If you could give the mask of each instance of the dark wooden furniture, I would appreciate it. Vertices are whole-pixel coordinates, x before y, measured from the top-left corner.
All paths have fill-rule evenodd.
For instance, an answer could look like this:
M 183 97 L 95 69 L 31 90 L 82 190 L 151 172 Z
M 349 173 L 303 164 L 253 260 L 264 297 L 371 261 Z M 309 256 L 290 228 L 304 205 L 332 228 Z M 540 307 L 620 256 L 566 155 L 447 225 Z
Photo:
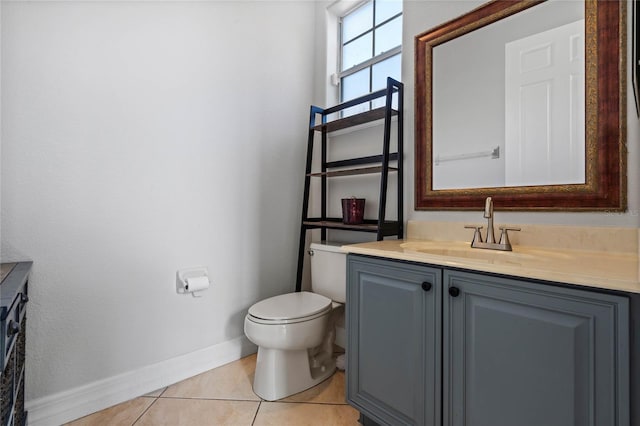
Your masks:
M 3 278 L 0 284 L 0 335 L 0 360 L 3 366 L 2 375 L 0 381 L 0 426 L 23 426 L 27 424 L 27 415 L 24 404 L 25 372 L 26 315 L 26 305 L 28 301 L 28 279 L 31 268 L 33 262 L 20 262 L 9 264 L 2 264 L 2 274 Z
M 311 105 L 310 112 L 306 166 L 296 283 L 296 291 L 301 291 L 307 230 L 314 229 L 321 229 L 321 239 L 325 241 L 327 229 L 334 229 L 375 233 L 378 241 L 387 236 L 403 238 L 403 84 L 391 78 L 387 78 L 386 88 L 354 99 L 326 109 Z M 344 224 L 342 218 L 328 217 L 327 212 L 328 199 L 327 178 L 364 174 L 380 174 L 379 208 L 377 218 L 365 220 L 360 224 Z M 384 120 L 381 153 L 377 155 L 332 161 L 327 161 L 328 143 L 328 135 L 332 132 L 358 126 L 380 120 Z M 389 172 L 397 172 L 397 220 L 386 220 L 386 206 Z M 319 217 L 308 217 L 311 177 L 321 178 L 321 212 Z M 369 110 L 365 112 L 329 121 L 329 118 L 337 114 L 341 116 L 349 108 L 360 105 L 370 105 L 376 99 L 384 99 L 385 106 Z M 314 143 L 317 134 L 321 135 L 321 149 L 320 172 L 312 172 Z M 393 116 L 397 116 L 397 152 L 390 153 L 391 125 Z M 396 163 L 396 167 L 389 166 L 392 161 Z

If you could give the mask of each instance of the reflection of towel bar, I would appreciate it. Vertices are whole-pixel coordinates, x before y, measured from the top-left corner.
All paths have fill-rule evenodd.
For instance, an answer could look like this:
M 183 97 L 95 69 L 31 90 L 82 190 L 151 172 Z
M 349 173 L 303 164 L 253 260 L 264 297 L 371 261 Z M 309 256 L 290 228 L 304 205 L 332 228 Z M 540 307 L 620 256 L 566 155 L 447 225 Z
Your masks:
M 443 162 L 461 160 L 475 158 L 489 157 L 492 159 L 496 159 L 500 158 L 500 147 L 496 146 L 493 150 L 487 151 L 478 152 L 461 154 L 453 155 L 442 156 L 438 155 L 435 158 L 435 165 L 439 165 L 440 162 Z

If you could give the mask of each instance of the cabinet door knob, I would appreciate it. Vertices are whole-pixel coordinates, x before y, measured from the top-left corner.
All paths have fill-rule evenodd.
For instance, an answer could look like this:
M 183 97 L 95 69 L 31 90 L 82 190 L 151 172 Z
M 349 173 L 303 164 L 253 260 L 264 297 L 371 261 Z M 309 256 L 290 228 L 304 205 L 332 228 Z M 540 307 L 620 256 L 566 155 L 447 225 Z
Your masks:
M 29 297 L 26 294 L 22 293 L 21 296 L 21 302 L 25 304 L 29 301 Z
M 432 287 L 432 284 L 428 282 L 423 282 L 421 286 L 424 291 L 430 291 Z
M 450 287 L 448 291 L 449 291 L 449 294 L 453 297 L 457 297 L 460 293 L 460 292 L 459 288 L 455 287 Z
M 12 336 L 16 334 L 20 331 L 20 325 L 17 323 L 11 320 L 8 325 L 7 336 Z

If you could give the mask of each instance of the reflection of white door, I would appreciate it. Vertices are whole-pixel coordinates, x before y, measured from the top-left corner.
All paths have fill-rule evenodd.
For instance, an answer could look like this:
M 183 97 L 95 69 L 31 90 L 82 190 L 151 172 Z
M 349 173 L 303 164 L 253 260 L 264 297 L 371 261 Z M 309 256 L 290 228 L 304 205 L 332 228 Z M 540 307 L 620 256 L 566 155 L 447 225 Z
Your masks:
M 547 31 L 507 43 L 505 47 L 505 119 L 505 181 L 507 186 L 585 183 L 585 130 L 584 101 L 585 97 L 584 60 L 584 19 Z

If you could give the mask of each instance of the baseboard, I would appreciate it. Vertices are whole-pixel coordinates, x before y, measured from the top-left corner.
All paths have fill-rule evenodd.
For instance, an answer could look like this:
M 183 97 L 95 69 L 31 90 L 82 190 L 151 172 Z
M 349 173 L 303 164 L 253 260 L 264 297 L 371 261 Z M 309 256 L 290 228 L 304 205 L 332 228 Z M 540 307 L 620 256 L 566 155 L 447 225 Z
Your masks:
M 44 426 L 59 425 L 167 386 L 241 358 L 257 351 L 257 347 L 243 336 L 221 343 L 200 350 L 115 376 L 55 394 L 26 402 L 26 408 L 29 413 L 29 426 Z

